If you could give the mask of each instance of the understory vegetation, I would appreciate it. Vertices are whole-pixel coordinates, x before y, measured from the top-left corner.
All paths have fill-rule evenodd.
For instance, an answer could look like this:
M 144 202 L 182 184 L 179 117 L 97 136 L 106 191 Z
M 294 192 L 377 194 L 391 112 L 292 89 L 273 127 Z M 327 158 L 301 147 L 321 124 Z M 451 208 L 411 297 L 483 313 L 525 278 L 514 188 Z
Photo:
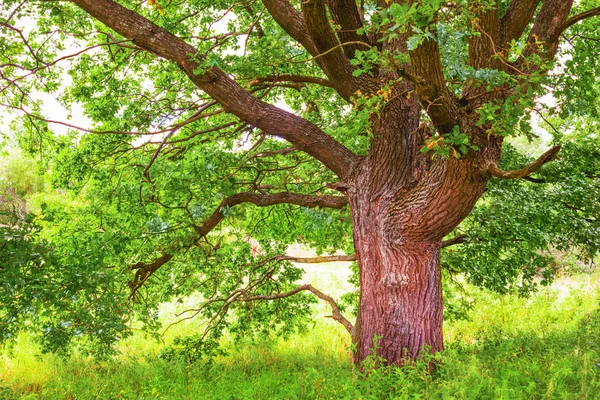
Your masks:
M 529 299 L 509 294 L 501 296 L 468 286 L 465 286 L 473 306 L 465 319 L 447 322 L 445 328 L 446 350 L 433 357 L 438 368 L 429 373 L 427 359 L 405 367 L 374 367 L 379 360 L 370 357 L 364 362 L 362 371 L 353 366 L 350 358 L 349 337 L 339 324 L 324 318 L 325 306 L 315 308 L 316 321 L 307 332 L 284 338 L 270 338 L 236 343 L 225 337 L 222 344 L 227 353 L 190 362 L 192 354 L 180 353 L 166 359 L 165 350 L 176 336 L 192 333 L 199 328 L 200 321 L 177 325 L 167 332 L 160 343 L 140 333 L 120 342 L 120 355 L 110 360 L 98 361 L 75 354 L 68 360 L 55 355 L 38 355 L 29 338 L 23 334 L 10 348 L 4 348 L 0 360 L 0 399 L 363 399 L 595 399 L 600 392 L 600 272 L 596 272 L 562 277 L 550 287 L 541 289 Z M 165 321 L 170 310 L 168 306 L 160 316 Z M 330 292 L 340 292 L 340 287 L 329 287 Z

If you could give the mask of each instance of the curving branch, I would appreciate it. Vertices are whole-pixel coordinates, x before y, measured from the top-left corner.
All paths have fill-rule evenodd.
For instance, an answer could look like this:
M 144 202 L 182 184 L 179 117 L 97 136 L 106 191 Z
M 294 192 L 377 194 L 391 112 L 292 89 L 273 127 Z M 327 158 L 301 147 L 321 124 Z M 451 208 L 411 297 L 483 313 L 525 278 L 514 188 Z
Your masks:
M 585 19 L 595 16 L 600 16 L 600 6 L 595 8 L 591 9 L 576 15 L 568 19 L 559 29 L 559 34 L 561 34 L 570 27 L 575 24 Z
M 260 207 L 281 204 L 290 204 L 303 206 L 313 208 L 318 207 L 339 209 L 344 208 L 347 204 L 346 198 L 341 196 L 315 196 L 286 192 L 271 194 L 262 194 L 250 192 L 242 192 L 225 198 L 213 213 L 202 225 L 194 226 L 196 236 L 191 244 L 186 247 L 189 248 L 200 243 L 198 241 L 207 235 L 225 218 L 224 211 L 226 208 L 235 206 L 244 203 L 250 203 Z M 129 267 L 130 270 L 135 270 L 136 272 L 133 279 L 128 284 L 131 289 L 130 299 L 134 298 L 137 291 L 159 268 L 168 262 L 173 258 L 173 254 L 169 252 L 165 253 L 151 262 L 147 263 L 139 262 Z M 281 256 L 276 256 L 264 261 L 267 262 L 278 259 L 292 261 L 293 257 Z
M 513 179 L 526 178 L 532 173 L 538 171 L 545 163 L 555 160 L 561 148 L 560 146 L 553 146 L 539 157 L 538 159 L 529 165 L 519 170 L 505 171 L 499 169 L 496 165 L 492 164 L 488 166 L 487 171 L 492 176 L 503 179 Z
M 154 274 L 160 267 L 170 261 L 173 257 L 173 255 L 168 253 L 162 255 L 151 262 L 147 263 L 139 262 L 133 265 L 129 266 L 129 270 L 136 270 L 134 277 L 127 285 L 131 288 L 131 292 L 128 299 L 133 299 L 139 288 L 144 285 L 148 278 Z
M 354 334 L 354 326 L 341 313 L 336 302 L 332 297 L 327 295 L 314 287 L 310 284 L 304 284 L 290 291 L 273 295 L 260 295 L 248 297 L 241 296 L 236 300 L 247 302 L 261 300 L 274 300 L 289 297 L 303 291 L 309 291 L 317 296 L 317 297 L 326 302 L 331 306 L 332 312 L 331 318 L 342 324 L 348 332 L 352 335 Z
M 124 7 L 112 0 L 71 0 L 93 17 L 130 40 L 138 46 L 161 57 L 174 62 L 184 71 L 195 85 L 221 104 L 224 110 L 233 114 L 250 125 L 260 129 L 267 134 L 280 137 L 290 142 L 325 165 L 340 177 L 345 176 L 357 161 L 358 157 L 315 125 L 298 116 L 255 98 L 224 72 L 217 67 L 204 65 L 205 57 L 194 47 L 140 15 Z
M 200 226 L 194 227 L 198 236 L 203 237 L 213 229 L 224 219 L 223 210 L 228 207 L 232 207 L 244 203 L 251 203 L 258 206 L 268 206 L 280 204 L 291 204 L 314 208 L 318 207 L 339 209 L 343 208 L 347 205 L 347 201 L 345 197 L 337 196 L 317 196 L 298 194 L 289 192 L 285 192 L 273 194 L 262 194 L 250 192 L 242 192 L 226 198 L 221 203 L 212 215 Z

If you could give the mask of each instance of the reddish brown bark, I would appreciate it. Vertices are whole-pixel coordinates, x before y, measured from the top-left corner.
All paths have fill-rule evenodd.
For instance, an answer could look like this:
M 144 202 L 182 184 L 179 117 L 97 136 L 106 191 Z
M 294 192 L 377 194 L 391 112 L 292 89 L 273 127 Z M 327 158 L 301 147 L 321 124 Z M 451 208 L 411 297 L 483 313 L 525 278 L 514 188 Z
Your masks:
M 371 173 L 372 166 L 366 161 L 348 193 L 353 216 L 355 249 L 360 271 L 360 298 L 359 313 L 354 338 L 357 348 L 357 361 L 362 360 L 371 353 L 374 337 L 380 337 L 378 354 L 392 364 L 402 363 L 405 359 L 417 357 L 425 345 L 433 352 L 443 349 L 442 320 L 443 312 L 439 255 L 443 237 L 454 229 L 468 214 L 484 190 L 488 178 L 482 173 L 474 160 L 454 161 L 449 163 L 441 162 L 430 167 L 428 177 L 417 183 L 407 184 L 387 182 L 384 187 L 369 179 L 380 175 Z M 418 176 L 418 161 L 415 168 Z
M 391 245 L 371 236 L 365 236 L 359 243 L 360 263 L 369 266 L 361 269 L 360 315 L 354 340 L 357 346 L 357 362 L 371 354 L 375 339 L 379 338 L 377 355 L 384 358 L 387 363 L 394 364 L 402 363 L 406 358 L 415 359 L 426 345 L 432 353 L 443 349 L 443 336 L 442 331 L 443 309 L 439 260 L 439 243 L 404 243 L 398 246 Z

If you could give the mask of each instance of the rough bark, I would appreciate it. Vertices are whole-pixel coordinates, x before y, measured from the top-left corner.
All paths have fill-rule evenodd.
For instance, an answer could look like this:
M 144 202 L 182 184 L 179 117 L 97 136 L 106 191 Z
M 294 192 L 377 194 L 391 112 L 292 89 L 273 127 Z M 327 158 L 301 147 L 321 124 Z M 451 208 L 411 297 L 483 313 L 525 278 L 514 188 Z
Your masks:
M 384 358 L 388 364 L 400 364 L 419 355 L 426 346 L 432 353 L 443 349 L 442 321 L 443 311 L 439 257 L 443 237 L 453 230 L 468 214 L 484 190 L 489 177 L 485 158 L 497 159 L 499 153 L 497 143 L 483 143 L 482 157 L 428 161 L 419 155 L 420 143 L 415 131 L 418 120 L 410 120 L 411 103 L 405 103 L 389 109 L 373 124 L 377 129 L 374 134 L 372 153 L 357 168 L 347 191 L 353 219 L 355 251 L 360 273 L 360 295 L 359 312 L 353 337 L 357 350 L 356 361 L 360 362 L 371 353 L 375 337 L 379 338 L 377 355 Z
M 462 170 L 459 174 L 443 165 L 436 166 L 440 169 L 436 175 L 411 189 L 405 188 L 395 191 L 385 192 L 377 185 L 378 190 L 373 192 L 365 180 L 370 174 L 366 170 L 348 193 L 353 216 L 355 249 L 360 271 L 360 297 L 359 312 L 354 339 L 357 346 L 356 360 L 360 361 L 370 354 L 374 338 L 380 336 L 378 355 L 386 359 L 387 363 L 398 364 L 418 356 L 426 345 L 432 353 L 443 349 L 442 320 L 443 311 L 439 259 L 442 237 L 453 229 L 468 213 L 483 192 L 487 179 L 475 170 L 468 161 L 461 165 L 452 165 Z

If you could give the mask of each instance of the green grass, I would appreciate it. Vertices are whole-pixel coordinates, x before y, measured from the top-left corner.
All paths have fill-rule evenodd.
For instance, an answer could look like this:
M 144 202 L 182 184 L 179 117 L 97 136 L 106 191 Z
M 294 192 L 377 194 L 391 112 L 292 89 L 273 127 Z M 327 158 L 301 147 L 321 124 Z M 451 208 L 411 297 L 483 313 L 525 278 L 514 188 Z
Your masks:
M 350 399 L 600 399 L 600 312 L 598 306 L 600 275 L 563 279 L 550 289 L 544 289 L 529 299 L 510 296 L 500 297 L 470 288 L 476 304 L 469 321 L 458 321 L 445 326 L 446 350 L 437 357 L 438 367 L 433 373 L 428 373 L 425 361 L 412 367 L 359 371 L 349 362 L 348 338 L 341 326 L 320 317 L 310 331 L 286 340 L 276 339 L 230 347 L 229 355 L 216 357 L 212 363 L 169 362 L 158 357 L 160 345 L 139 335 L 122 343 L 123 353 L 118 359 L 100 362 L 78 356 L 67 360 L 51 355 L 37 356 L 27 337 L 21 337 L 11 351 L 6 350 L 0 357 L 0 399 Z M 195 325 L 176 327 L 178 334 Z

